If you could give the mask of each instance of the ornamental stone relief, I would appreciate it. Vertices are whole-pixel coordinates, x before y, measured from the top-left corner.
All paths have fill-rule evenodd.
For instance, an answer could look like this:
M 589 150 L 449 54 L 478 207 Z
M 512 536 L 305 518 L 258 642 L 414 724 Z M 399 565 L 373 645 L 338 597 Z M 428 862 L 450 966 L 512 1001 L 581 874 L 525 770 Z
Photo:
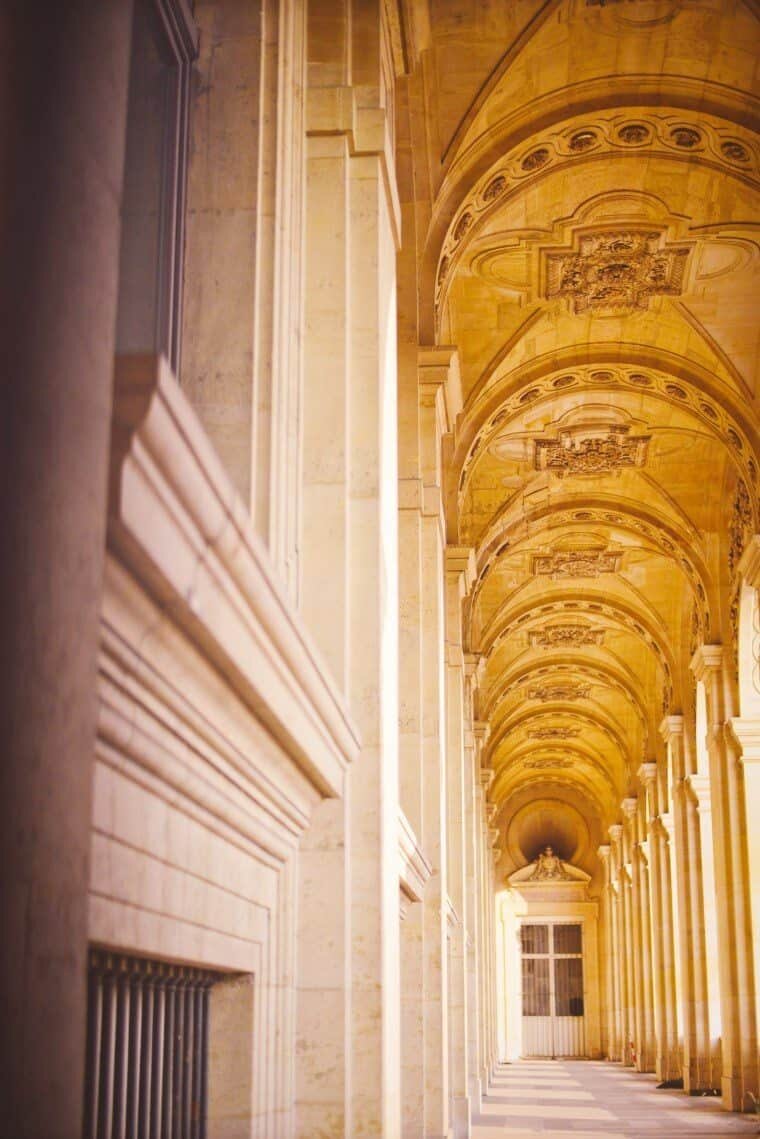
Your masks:
M 528 690 L 528 699 L 544 702 L 555 701 L 571 701 L 589 698 L 591 685 L 568 681 L 531 686 Z
M 663 245 L 661 232 L 626 230 L 624 231 L 587 233 L 579 237 L 577 251 L 546 254 L 546 295 L 549 300 L 558 297 L 569 299 L 576 314 L 591 311 L 630 311 L 647 308 L 650 297 L 661 295 L 675 296 L 681 293 L 689 248 Z
M 604 630 L 590 628 L 586 626 L 577 624 L 558 624 L 534 631 L 529 634 L 530 643 L 531 647 L 553 648 L 558 647 L 573 647 L 602 645 L 604 637 Z
M 532 740 L 567 740 L 577 738 L 580 732 L 580 728 L 565 726 L 547 726 L 549 727 L 538 728 L 528 732 L 528 738 Z
M 728 408 L 709 399 L 697 388 L 691 385 L 685 388 L 673 383 L 669 375 L 655 370 L 645 371 L 615 367 L 602 368 L 586 366 L 555 376 L 549 376 L 539 382 L 533 381 L 527 389 L 519 390 L 506 398 L 473 443 L 462 468 L 459 485 L 460 495 L 464 490 L 467 478 L 478 455 L 490 447 L 503 423 L 527 404 L 554 398 L 556 392 L 574 388 L 580 391 L 587 389 L 645 391 L 686 408 L 730 446 L 753 487 L 758 483 L 758 470 L 751 453 L 752 447 Z
M 630 436 L 628 426 L 608 427 L 605 432 L 582 435 L 572 432 L 562 432 L 557 440 L 535 439 L 535 466 L 537 470 L 546 470 L 563 479 L 566 475 L 589 476 L 604 474 L 618 474 L 624 469 L 644 467 L 650 436 Z
M 752 506 L 749 493 L 745 482 L 740 479 L 738 483 L 729 528 L 729 544 L 728 561 L 730 574 L 732 579 L 745 548 L 747 533 L 752 526 L 753 518 Z
M 544 134 L 527 149 L 520 147 L 514 149 L 481 179 L 453 221 L 444 241 L 438 268 L 436 303 L 440 302 L 442 289 L 467 234 L 475 230 L 480 219 L 500 201 L 521 189 L 526 179 L 533 178 L 560 163 L 582 159 L 588 154 L 613 154 L 632 150 L 649 150 L 659 154 L 688 152 L 701 162 L 724 171 L 740 172 L 744 180 L 758 184 L 758 156 L 749 131 L 744 138 L 735 137 L 724 120 L 705 114 L 686 122 L 682 114 L 677 118 L 668 114 L 651 114 L 631 120 L 623 119 L 618 111 L 609 115 Z
M 603 550 L 589 549 L 585 550 L 555 551 L 549 554 L 537 554 L 533 560 L 533 572 L 535 576 L 549 576 L 555 579 L 564 577 L 575 578 L 590 577 L 595 578 L 604 573 L 614 573 L 618 571 L 622 552 Z
M 562 768 L 567 768 L 572 765 L 570 760 L 566 758 L 556 757 L 554 758 L 538 758 L 525 760 L 523 765 L 526 769 L 539 770 Z

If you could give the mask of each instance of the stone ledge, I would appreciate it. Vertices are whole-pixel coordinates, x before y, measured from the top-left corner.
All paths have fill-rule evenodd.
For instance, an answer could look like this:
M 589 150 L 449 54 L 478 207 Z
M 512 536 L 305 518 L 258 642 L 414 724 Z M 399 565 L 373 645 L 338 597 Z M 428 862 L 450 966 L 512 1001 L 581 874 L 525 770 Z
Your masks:
M 323 797 L 341 796 L 345 770 L 358 753 L 360 741 L 345 704 L 278 583 L 264 547 L 254 531 L 248 511 L 237 494 L 198 419 L 163 358 L 139 355 L 118 358 L 116 364 L 109 498 L 108 549 L 206 657 L 313 786 Z

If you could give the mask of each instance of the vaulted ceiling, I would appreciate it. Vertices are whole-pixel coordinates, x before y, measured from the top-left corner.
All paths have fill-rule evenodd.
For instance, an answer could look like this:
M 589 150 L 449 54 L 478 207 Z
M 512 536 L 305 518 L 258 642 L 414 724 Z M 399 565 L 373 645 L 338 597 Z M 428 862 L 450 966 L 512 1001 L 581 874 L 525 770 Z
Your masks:
M 729 0 L 432 0 L 429 47 L 422 88 L 427 130 L 415 158 L 431 195 L 422 256 L 427 271 L 420 319 L 431 341 L 457 346 L 464 399 L 448 473 L 448 541 L 475 549 L 478 574 L 464 609 L 465 646 L 482 660 L 477 716 L 491 726 L 485 756 L 495 774 L 490 794 L 503 835 L 504 873 L 552 838 L 563 854 L 596 871 L 594 851 L 635 786 L 639 765 L 662 751 L 662 715 L 688 710 L 693 688 L 688 664 L 698 642 L 731 642 L 737 552 L 755 523 L 758 456 L 760 160 L 757 76 L 760 33 L 756 4 Z

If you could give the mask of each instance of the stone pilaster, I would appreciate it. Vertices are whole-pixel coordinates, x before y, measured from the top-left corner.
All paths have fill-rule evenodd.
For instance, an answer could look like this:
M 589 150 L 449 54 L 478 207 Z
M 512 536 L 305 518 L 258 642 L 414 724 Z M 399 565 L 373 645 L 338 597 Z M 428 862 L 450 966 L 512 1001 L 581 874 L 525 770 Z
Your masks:
M 728 728 L 733 694 L 724 647 L 718 644 L 700 646 L 690 664 L 697 680 L 704 684 L 707 708 L 709 768 L 712 811 L 712 836 L 714 849 L 721 1003 L 722 1072 L 721 1087 L 725 1106 L 731 1110 L 743 1110 L 758 1090 L 757 1029 L 751 922 L 751 902 L 748 864 L 746 806 L 738 742 Z

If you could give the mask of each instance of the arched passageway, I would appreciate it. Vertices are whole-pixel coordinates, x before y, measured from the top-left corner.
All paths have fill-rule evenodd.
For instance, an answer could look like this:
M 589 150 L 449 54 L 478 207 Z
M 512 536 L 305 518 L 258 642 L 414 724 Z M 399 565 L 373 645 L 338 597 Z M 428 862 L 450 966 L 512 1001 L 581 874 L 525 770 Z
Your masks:
M 703 1117 L 720 1133 L 743 1133 L 757 1096 L 760 989 L 760 545 L 759 476 L 760 0 L 72 0 L 52 6 L 9 0 L 1 141 L 6 278 L 0 294 L 8 356 L 2 399 L 3 631 L 2 895 L 3 1123 L 22 1139 L 460 1139 L 511 1132 L 636 1134 L 619 1109 L 621 1096 L 670 1139 Z

